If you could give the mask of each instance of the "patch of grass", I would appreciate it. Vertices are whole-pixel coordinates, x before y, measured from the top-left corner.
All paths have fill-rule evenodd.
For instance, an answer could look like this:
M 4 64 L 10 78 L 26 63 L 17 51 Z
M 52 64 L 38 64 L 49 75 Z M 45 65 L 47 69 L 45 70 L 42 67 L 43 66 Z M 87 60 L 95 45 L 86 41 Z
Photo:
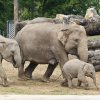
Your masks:
M 89 41 L 90 40 L 93 40 L 100 39 L 100 35 L 95 35 L 97 36 L 88 36 Z

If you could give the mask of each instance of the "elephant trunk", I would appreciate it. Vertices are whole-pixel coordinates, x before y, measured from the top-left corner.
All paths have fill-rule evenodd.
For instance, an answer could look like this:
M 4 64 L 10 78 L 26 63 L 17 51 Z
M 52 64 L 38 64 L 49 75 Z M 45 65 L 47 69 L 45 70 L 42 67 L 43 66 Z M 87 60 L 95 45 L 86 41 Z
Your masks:
M 80 39 L 78 46 L 78 55 L 81 60 L 87 62 L 88 60 L 88 49 L 87 40 L 87 36 L 86 35 L 84 36 L 80 36 L 85 38 Z M 84 35 L 83 33 L 82 35 Z
M 14 66 L 15 68 L 19 68 L 21 65 L 22 60 L 20 50 L 19 46 L 16 46 L 16 49 L 14 53 L 14 59 L 15 65 Z

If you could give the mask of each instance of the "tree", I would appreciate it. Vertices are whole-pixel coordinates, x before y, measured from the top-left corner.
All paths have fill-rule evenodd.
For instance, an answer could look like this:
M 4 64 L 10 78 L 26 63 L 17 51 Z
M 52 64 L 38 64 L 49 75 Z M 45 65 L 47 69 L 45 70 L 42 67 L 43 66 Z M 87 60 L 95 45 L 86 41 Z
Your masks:
M 84 16 L 87 8 L 93 6 L 95 7 L 99 14 L 100 12 L 100 0 L 19 0 L 19 20 L 23 20 L 32 19 L 36 17 L 55 17 L 56 15 L 56 14 L 60 13 L 68 15 L 66 14 L 76 14 Z M 9 20 L 13 20 L 13 11 L 14 13 L 13 5 L 14 7 L 13 2 L 13 0 L 0 0 L 0 30 L 7 32 L 6 31 L 6 21 Z
M 18 0 L 14 0 L 14 22 L 18 21 Z
M 0 0 L 0 34 L 2 34 L 6 36 L 6 24 L 7 20 L 12 20 L 13 18 L 13 2 L 9 0 Z

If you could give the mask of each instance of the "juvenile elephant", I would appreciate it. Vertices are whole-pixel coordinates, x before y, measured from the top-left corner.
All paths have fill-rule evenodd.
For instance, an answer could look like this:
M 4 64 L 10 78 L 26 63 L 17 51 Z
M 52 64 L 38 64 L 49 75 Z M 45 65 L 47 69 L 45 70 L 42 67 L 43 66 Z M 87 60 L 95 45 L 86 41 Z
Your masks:
M 65 80 L 62 84 L 62 85 L 66 84 L 64 83 L 68 81 L 68 87 L 71 88 L 72 88 L 72 79 L 74 78 L 78 78 L 78 86 L 80 86 L 82 82 L 83 84 L 84 82 L 85 88 L 86 89 L 88 89 L 88 83 L 85 76 L 90 77 L 92 78 L 97 89 L 98 89 L 97 84 L 96 86 L 96 81 L 95 70 L 93 65 L 85 62 L 78 59 L 74 59 L 70 60 L 64 64 L 64 65 L 62 69 L 62 72 L 63 70 Z
M 17 41 L 10 39 L 4 37 L 0 35 L 0 76 L 2 80 L 3 86 L 7 86 L 8 84 L 7 77 L 5 72 L 2 66 L 2 59 L 6 59 L 5 60 L 12 63 L 15 68 L 18 68 L 21 64 L 21 60 L 20 49 L 18 44 Z
M 15 38 L 17 41 L 19 45 L 21 50 L 22 62 L 23 62 L 22 65 L 23 66 L 19 71 L 19 77 L 22 78 L 24 77 L 24 75 L 29 78 L 32 77 L 32 73 L 34 69 L 35 69 L 38 64 L 49 64 L 49 65 L 45 74 L 43 80 L 48 80 L 53 72 L 58 63 L 60 64 L 61 68 L 63 67 L 64 63 L 68 60 L 67 58 L 67 54 L 70 50 L 71 49 L 75 47 L 76 49 L 77 47 L 77 53 L 82 61 L 87 61 L 88 57 L 87 39 L 86 33 L 84 28 L 81 26 L 74 24 L 66 25 L 64 26 L 63 24 L 45 23 L 38 23 L 36 24 L 31 24 L 27 25 L 22 29 L 17 34 Z M 29 66 L 25 69 L 25 73 L 24 70 L 24 63 L 25 61 L 29 61 L 31 62 Z

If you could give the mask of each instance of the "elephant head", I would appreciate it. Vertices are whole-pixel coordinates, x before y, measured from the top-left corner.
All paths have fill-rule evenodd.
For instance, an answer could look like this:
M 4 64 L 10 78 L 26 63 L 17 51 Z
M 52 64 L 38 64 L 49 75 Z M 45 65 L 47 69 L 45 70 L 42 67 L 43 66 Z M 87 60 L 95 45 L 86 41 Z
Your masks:
M 28 25 L 26 24 L 30 22 L 27 20 L 25 21 L 15 23 L 15 36 L 17 33 L 18 32 L 26 25 Z
M 96 84 L 96 79 L 94 66 L 91 64 L 88 63 L 83 66 L 83 71 L 84 75 L 88 76 L 86 77 L 91 77 L 92 78 L 95 85 L 97 89 L 99 89 Z
M 0 37 L 0 53 L 2 56 L 2 58 L 9 62 L 11 62 L 15 68 L 18 68 L 21 64 L 21 60 L 20 49 L 18 44 L 17 41 L 10 39 L 5 38 L 1 36 Z
M 65 47 L 66 52 L 69 53 L 69 51 L 75 48 L 77 49 L 77 53 L 80 59 L 86 62 L 87 62 L 88 58 L 88 53 L 87 38 L 86 33 L 84 27 L 81 26 L 76 24 L 68 24 L 70 25 L 66 25 L 66 27 L 62 29 L 58 35 L 58 38 L 60 41 Z

